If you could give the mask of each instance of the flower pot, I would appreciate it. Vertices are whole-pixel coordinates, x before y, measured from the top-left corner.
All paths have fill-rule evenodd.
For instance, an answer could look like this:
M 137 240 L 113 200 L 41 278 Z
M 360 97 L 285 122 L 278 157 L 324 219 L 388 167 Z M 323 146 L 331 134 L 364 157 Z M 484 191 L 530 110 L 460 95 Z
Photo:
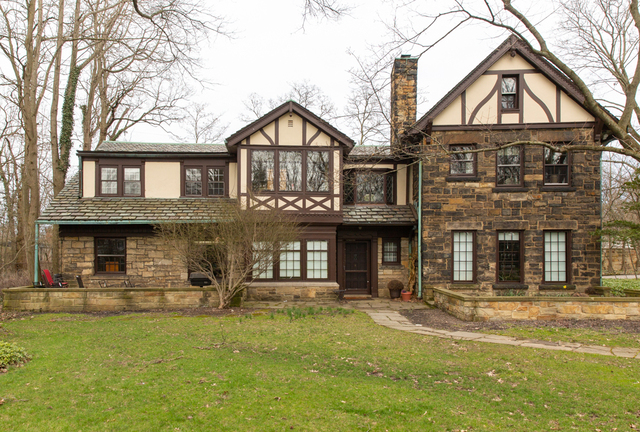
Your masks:
M 389 290 L 390 298 L 393 299 L 400 298 L 401 293 L 401 289 L 400 288 L 394 289 L 395 288 L 390 288 Z
M 410 301 L 412 293 L 408 291 L 403 291 L 401 292 L 402 300 L 405 301 Z

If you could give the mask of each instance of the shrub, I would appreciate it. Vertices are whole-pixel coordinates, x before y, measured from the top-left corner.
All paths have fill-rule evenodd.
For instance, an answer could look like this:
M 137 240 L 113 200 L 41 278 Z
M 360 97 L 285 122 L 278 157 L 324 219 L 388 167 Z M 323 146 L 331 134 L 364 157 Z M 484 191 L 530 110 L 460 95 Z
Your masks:
M 29 360 L 29 356 L 24 349 L 12 343 L 0 341 L 0 369 L 5 368 L 10 365 L 20 364 L 25 362 Z
M 398 289 L 402 290 L 404 287 L 403 283 L 401 281 L 397 280 L 392 280 L 388 282 L 387 287 L 389 289 Z
M 0 291 L 4 288 L 8 288 L 24 286 L 29 286 L 33 283 L 26 271 L 6 271 L 1 273 L 0 274 Z

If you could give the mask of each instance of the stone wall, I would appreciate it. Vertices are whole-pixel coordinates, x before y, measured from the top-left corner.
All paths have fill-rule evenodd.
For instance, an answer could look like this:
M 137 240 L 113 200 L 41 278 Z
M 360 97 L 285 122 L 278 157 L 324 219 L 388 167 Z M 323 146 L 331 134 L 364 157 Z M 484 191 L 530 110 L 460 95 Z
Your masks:
M 433 132 L 431 143 L 423 147 L 427 161 L 423 166 L 423 286 L 428 296 L 434 287 L 456 290 L 493 292 L 496 284 L 496 231 L 501 230 L 523 231 L 524 241 L 524 279 L 516 289 L 526 289 L 531 294 L 537 293 L 543 280 L 543 266 L 544 230 L 570 230 L 572 246 L 570 287 L 582 291 L 600 283 L 600 243 L 590 234 L 600 227 L 600 155 L 594 152 L 580 152 L 572 154 L 570 187 L 552 187 L 543 185 L 543 147 L 527 145 L 524 150 L 524 187 L 496 189 L 496 152 L 477 153 L 477 177 L 463 180 L 449 176 L 450 157 L 442 152 L 440 145 L 447 147 L 454 144 L 474 144 L 480 149 L 518 140 L 533 140 L 547 142 L 572 142 L 576 144 L 593 144 L 593 130 L 586 128 L 570 130 L 477 131 L 457 131 Z M 468 284 L 452 283 L 452 234 L 454 230 L 476 231 L 476 282 Z
M 62 271 L 67 281 L 74 281 L 74 275 L 81 275 L 86 288 L 99 288 L 99 281 L 103 281 L 109 286 L 123 286 L 124 280 L 129 280 L 137 287 L 188 287 L 188 272 L 186 266 L 175 251 L 160 238 L 156 236 L 126 237 L 126 274 L 95 274 L 94 242 L 93 237 L 65 237 L 61 238 L 62 256 Z
M 293 282 L 289 283 L 283 282 L 272 282 L 254 281 L 247 287 L 247 299 L 261 301 L 282 301 L 324 299 L 330 299 L 335 300 L 337 297 L 337 290 L 339 290 L 339 286 L 337 282 Z
M 66 289 L 20 288 L 4 289 L 4 310 L 13 310 L 47 312 L 85 312 L 108 311 L 126 311 L 164 309 L 168 310 L 201 307 L 217 307 L 219 303 L 217 290 L 195 287 L 187 288 L 114 288 L 90 289 L 70 288 Z
M 437 307 L 465 321 L 501 321 L 524 320 L 592 319 L 617 319 L 640 320 L 640 297 L 604 297 L 600 298 L 578 297 L 499 297 L 466 295 L 449 290 L 435 288 L 434 297 Z
M 400 264 L 391 265 L 382 263 L 382 238 L 378 238 L 377 245 L 378 251 L 377 255 L 378 259 L 378 296 L 382 298 L 388 298 L 390 297 L 387 285 L 390 281 L 395 279 L 401 281 L 406 288 L 408 283 L 409 275 L 409 239 L 404 236 L 401 240 L 401 257 Z

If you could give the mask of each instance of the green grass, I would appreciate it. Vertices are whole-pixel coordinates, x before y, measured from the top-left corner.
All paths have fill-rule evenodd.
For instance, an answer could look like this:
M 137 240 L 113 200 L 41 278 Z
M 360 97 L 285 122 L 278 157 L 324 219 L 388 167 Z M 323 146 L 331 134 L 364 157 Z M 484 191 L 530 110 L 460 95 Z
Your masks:
M 640 279 L 619 279 L 603 278 L 602 281 L 603 286 L 614 288 L 640 290 Z
M 24 347 L 33 358 L 25 367 L 13 368 L 0 377 L 0 430 L 5 431 L 164 431 L 281 431 L 285 430 L 322 431 L 431 431 L 462 430 L 485 431 L 596 430 L 629 430 L 631 424 L 640 427 L 639 384 L 640 361 L 634 360 L 430 338 L 377 326 L 363 313 L 338 313 L 324 310 L 297 316 L 292 312 L 221 318 L 139 314 L 103 318 L 79 315 L 37 315 L 30 319 L 5 322 L 0 329 L 0 338 Z

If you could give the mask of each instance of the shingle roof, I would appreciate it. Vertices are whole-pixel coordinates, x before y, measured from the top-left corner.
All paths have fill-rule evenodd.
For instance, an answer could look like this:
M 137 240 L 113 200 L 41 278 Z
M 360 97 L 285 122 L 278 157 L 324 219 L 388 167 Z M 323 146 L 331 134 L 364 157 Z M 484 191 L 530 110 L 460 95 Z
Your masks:
M 351 159 L 374 158 L 387 158 L 391 156 L 391 149 L 389 145 L 356 145 L 350 152 L 348 157 Z
M 384 205 L 380 206 L 343 206 L 343 223 L 346 225 L 415 225 L 417 222 L 417 214 L 415 208 L 410 205 Z
M 193 144 L 171 143 L 154 143 L 134 142 L 104 141 L 96 147 L 95 151 L 111 152 L 160 153 L 227 153 L 227 149 L 225 145 L 221 144 Z
M 77 174 L 68 181 L 65 187 L 38 218 L 39 222 L 55 222 L 61 224 L 88 223 L 152 223 L 172 221 L 196 221 L 222 217 L 224 204 L 235 201 L 230 199 L 174 198 L 175 199 L 114 197 L 78 198 L 79 183 Z

